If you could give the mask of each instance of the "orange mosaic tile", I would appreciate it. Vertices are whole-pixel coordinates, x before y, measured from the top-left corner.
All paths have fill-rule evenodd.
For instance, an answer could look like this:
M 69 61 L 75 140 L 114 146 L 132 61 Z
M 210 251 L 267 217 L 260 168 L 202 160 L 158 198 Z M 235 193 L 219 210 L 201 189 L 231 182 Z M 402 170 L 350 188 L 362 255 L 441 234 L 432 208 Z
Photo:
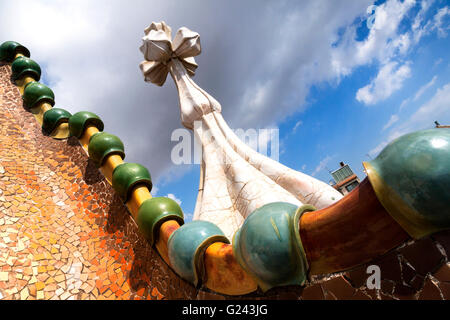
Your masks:
M 155 286 L 168 297 L 195 298 L 196 289 L 181 280 L 184 289 L 180 291 L 180 280 L 139 233 L 135 224 L 123 203 L 98 170 L 89 161 L 88 157 L 75 138 L 61 141 L 43 135 L 33 116 L 22 107 L 22 101 L 19 91 L 10 81 L 10 67 L 3 64 L 0 68 L 0 87 L 4 88 L 0 99 L 3 105 L 0 111 L 0 145 L 0 228 L 0 299 L 129 299 L 139 296 L 151 297 L 149 293 Z M 145 278 L 133 279 L 145 273 Z

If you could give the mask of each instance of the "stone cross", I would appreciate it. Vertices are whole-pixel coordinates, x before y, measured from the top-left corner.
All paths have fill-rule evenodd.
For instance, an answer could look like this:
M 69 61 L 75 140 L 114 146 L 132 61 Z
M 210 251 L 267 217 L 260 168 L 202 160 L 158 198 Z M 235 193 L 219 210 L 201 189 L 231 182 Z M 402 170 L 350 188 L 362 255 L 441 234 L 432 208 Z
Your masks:
M 197 66 L 194 57 L 201 53 L 200 38 L 199 34 L 183 27 L 178 30 L 172 42 L 171 29 L 165 22 L 153 23 L 146 28 L 142 46 L 140 47 L 145 59 L 140 65 L 145 80 L 162 87 L 169 72 L 175 82 L 178 90 L 182 124 L 187 128 L 193 130 L 196 137 L 202 144 L 203 155 L 201 169 L 199 190 L 193 220 L 204 220 L 212 222 L 219 226 L 230 240 L 242 224 L 246 217 L 256 209 L 270 202 L 288 202 L 296 205 L 311 204 L 318 209 L 325 208 L 343 197 L 339 192 L 327 184 L 303 173 L 291 169 L 255 151 L 239 139 L 229 127 L 221 114 L 221 105 L 214 98 L 201 88 L 192 80 Z M 198 122 L 202 125 L 193 125 Z

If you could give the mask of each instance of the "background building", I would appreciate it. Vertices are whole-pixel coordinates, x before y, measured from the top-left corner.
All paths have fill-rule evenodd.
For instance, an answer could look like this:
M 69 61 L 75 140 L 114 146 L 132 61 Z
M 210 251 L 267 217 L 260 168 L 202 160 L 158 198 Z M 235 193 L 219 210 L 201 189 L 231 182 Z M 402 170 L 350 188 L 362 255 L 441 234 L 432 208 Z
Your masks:
M 359 185 L 360 181 L 356 174 L 352 170 L 348 165 L 343 162 L 340 162 L 340 168 L 332 172 L 331 173 L 333 179 L 330 183 L 333 187 L 344 195 L 345 195 L 351 191 Z

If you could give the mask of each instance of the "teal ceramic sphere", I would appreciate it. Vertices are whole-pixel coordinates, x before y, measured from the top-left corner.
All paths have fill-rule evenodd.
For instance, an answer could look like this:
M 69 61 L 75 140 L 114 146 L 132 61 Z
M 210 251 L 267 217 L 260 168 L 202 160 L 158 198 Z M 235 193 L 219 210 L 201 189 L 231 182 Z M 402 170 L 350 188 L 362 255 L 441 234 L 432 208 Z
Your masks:
M 437 231 L 450 228 L 450 128 L 437 128 L 419 131 L 404 135 L 391 142 L 382 151 L 373 161 L 364 164 L 370 181 L 380 201 L 386 209 L 401 226 L 413 237 L 419 238 Z
M 230 243 L 218 226 L 210 222 L 197 220 L 189 223 L 185 224 L 170 235 L 168 242 L 168 254 L 171 266 L 181 277 L 197 286 L 202 281 L 204 273 L 204 253 L 208 246 L 215 242 L 219 242 Z
M 300 210 L 298 207 L 292 204 L 283 202 L 277 202 L 264 205 L 253 212 L 247 217 L 242 226 L 236 233 L 233 239 L 233 250 L 238 261 L 244 269 L 254 277 L 262 290 L 266 291 L 274 287 L 289 285 L 303 285 L 307 277 L 308 265 L 299 234 L 299 229 L 298 225 L 301 213 L 305 211 L 312 211 L 313 207 Z

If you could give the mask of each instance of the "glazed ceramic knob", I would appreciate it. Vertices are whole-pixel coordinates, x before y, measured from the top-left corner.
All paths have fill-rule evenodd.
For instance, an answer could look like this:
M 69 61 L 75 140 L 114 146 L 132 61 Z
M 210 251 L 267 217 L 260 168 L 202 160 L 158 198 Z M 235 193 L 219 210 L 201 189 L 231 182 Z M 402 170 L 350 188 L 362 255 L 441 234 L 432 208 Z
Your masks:
M 89 157 L 91 158 L 96 165 L 100 167 L 103 163 L 107 156 L 114 154 L 120 155 L 123 160 L 125 158 L 124 147 L 123 143 L 117 136 L 104 132 L 100 132 L 93 135 L 89 141 L 88 150 Z
M 370 182 L 379 200 L 392 217 L 399 223 L 408 234 L 414 238 L 420 238 L 450 227 L 450 128 L 436 128 L 415 132 L 399 137 L 386 146 L 373 161 L 363 163 Z
M 0 61 L 11 62 L 13 62 L 15 58 L 16 54 L 20 53 L 27 57 L 30 57 L 30 53 L 28 49 L 19 43 L 14 41 L 6 41 L 0 45 Z
M 69 120 L 69 130 L 71 135 L 76 137 L 81 138 L 85 130 L 89 126 L 95 126 L 99 131 L 103 131 L 104 127 L 104 123 L 103 122 L 98 115 L 88 111 L 80 111 L 71 116 Z
M 61 123 L 66 123 L 68 122 L 71 115 L 68 111 L 60 108 L 53 108 L 51 109 L 46 111 L 43 116 L 42 130 L 48 135 L 52 133 Z
M 22 78 L 26 76 L 28 76 L 32 77 L 35 81 L 39 81 L 40 80 L 41 72 L 40 66 L 33 60 L 29 58 L 25 57 L 20 57 L 16 59 L 15 59 L 11 66 L 12 74 L 12 79 L 15 81 Z
M 151 191 L 152 187 L 151 176 L 148 170 L 143 166 L 139 164 L 135 163 L 124 163 L 119 165 L 114 169 L 112 177 L 112 185 L 114 189 L 125 202 L 129 200 L 132 191 L 135 186 L 139 184 L 144 185 Z
M 172 233 L 168 241 L 168 254 L 171 266 L 182 278 L 192 283 L 196 286 L 200 285 L 205 273 L 204 266 L 204 253 L 208 246 L 215 242 L 220 242 L 229 243 L 228 239 L 216 225 L 210 222 L 206 221 L 195 220 L 182 226 Z
M 44 102 L 48 103 L 53 106 L 55 103 L 55 97 L 53 91 L 49 88 L 43 84 L 38 82 L 32 82 L 27 84 L 24 90 L 23 97 L 24 105 L 28 108 L 32 108 L 36 106 L 40 103 Z
M 153 245 L 158 236 L 159 229 L 162 223 L 169 220 L 176 220 L 180 226 L 184 224 L 184 216 L 182 210 L 175 200 L 165 197 L 154 197 L 143 202 L 138 211 L 137 219 L 137 223 L 141 231 L 145 236 L 151 245 Z
M 303 285 L 307 277 L 308 265 L 299 233 L 299 220 L 302 213 L 308 211 L 314 211 L 314 207 L 307 205 L 299 208 L 292 204 L 284 202 L 276 202 L 264 205 L 253 212 L 247 217 L 242 226 L 236 233 L 233 239 L 233 251 L 239 263 L 248 273 L 254 277 L 260 287 L 264 292 L 274 287 L 289 285 Z

